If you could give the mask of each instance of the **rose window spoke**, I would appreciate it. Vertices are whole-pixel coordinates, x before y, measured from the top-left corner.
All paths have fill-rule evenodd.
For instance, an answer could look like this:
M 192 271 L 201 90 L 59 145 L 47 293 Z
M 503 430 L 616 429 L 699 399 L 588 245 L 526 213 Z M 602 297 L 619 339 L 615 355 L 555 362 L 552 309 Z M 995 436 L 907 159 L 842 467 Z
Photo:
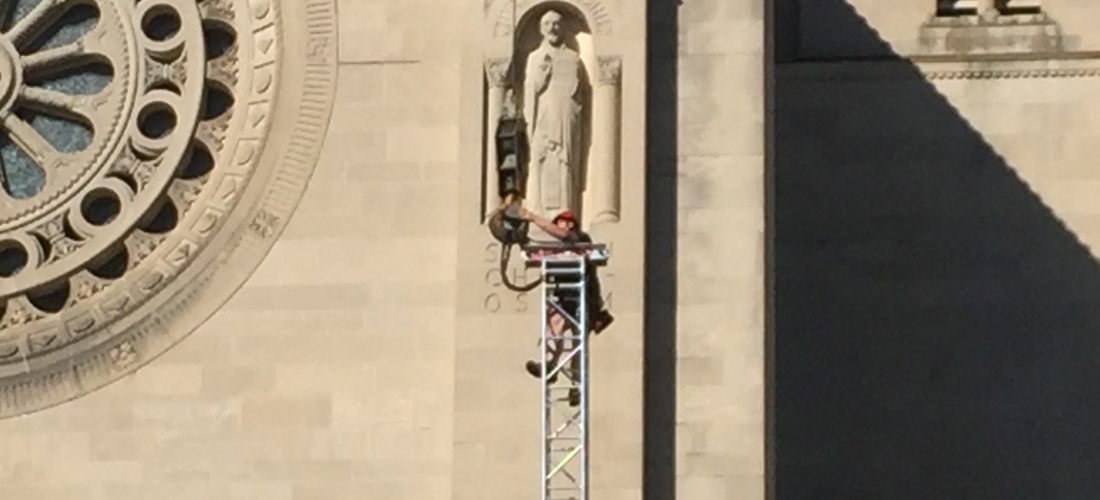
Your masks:
M 36 130 L 26 121 L 13 113 L 3 117 L 0 123 L 12 141 L 33 161 L 41 167 L 47 164 L 48 156 L 56 152 L 52 145 Z
M 5 34 L 15 47 L 22 49 L 26 47 L 40 31 L 46 28 L 54 18 L 60 17 L 72 2 L 71 0 L 40 0 L 29 11 L 16 20 L 14 24 Z
M 90 121 L 93 113 L 93 106 L 88 96 L 70 94 L 38 87 L 28 87 L 22 89 L 20 95 L 20 104 L 41 112 L 61 118 L 79 121 Z
M 78 41 L 37 51 L 23 56 L 22 60 L 24 75 L 29 78 L 68 68 L 85 60 L 87 55 L 83 41 Z

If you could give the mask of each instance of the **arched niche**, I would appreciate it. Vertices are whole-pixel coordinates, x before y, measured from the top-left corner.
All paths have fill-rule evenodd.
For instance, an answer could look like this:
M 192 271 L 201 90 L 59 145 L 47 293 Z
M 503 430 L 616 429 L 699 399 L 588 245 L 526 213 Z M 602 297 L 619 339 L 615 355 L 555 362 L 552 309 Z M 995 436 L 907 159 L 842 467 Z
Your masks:
M 511 51 L 513 26 L 522 25 L 521 20 L 528 17 L 531 12 L 556 7 L 562 10 L 571 9 L 588 27 L 588 32 L 598 40 L 608 41 L 616 37 L 616 25 L 620 23 L 614 12 L 598 0 L 494 0 L 487 5 L 484 29 L 486 55 L 493 57 L 507 56 Z
M 620 183 L 619 166 L 620 57 L 605 48 L 615 46 L 613 23 L 610 13 L 597 0 L 525 0 L 509 1 L 499 0 L 489 6 L 487 13 L 485 118 L 486 132 L 485 211 L 490 211 L 499 204 L 493 137 L 497 120 L 503 113 L 522 112 L 533 128 L 537 127 L 529 116 L 538 111 L 528 105 L 525 89 L 529 56 L 543 43 L 539 23 L 548 12 L 554 11 L 561 15 L 563 45 L 576 53 L 580 61 L 580 90 L 575 98 L 581 109 L 578 119 L 579 137 L 571 143 L 568 165 L 577 173 L 575 183 L 567 187 L 570 201 L 547 209 L 569 208 L 579 213 L 586 227 L 598 222 L 616 222 L 619 218 Z M 528 172 L 534 175 L 542 170 L 535 163 L 536 152 L 532 150 L 532 163 Z M 529 183 L 529 191 L 542 192 Z

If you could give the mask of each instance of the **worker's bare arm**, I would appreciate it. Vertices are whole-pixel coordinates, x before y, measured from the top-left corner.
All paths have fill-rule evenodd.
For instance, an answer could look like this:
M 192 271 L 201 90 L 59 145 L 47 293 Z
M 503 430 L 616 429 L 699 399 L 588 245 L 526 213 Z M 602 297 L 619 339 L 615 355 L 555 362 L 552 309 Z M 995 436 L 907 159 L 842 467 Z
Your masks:
M 551 236 L 558 239 L 563 239 L 567 237 L 569 233 L 567 229 L 560 227 L 530 211 L 525 208 L 521 208 L 521 216 L 525 219 L 533 223 L 542 230 Z

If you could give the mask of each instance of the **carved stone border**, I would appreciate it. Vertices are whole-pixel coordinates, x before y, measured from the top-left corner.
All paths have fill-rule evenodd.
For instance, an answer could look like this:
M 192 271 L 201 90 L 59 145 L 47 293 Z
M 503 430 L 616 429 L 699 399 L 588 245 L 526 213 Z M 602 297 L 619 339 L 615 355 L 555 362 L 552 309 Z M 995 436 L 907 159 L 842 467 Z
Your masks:
M 884 80 L 911 80 L 920 78 L 926 80 L 961 80 L 1048 78 L 1091 78 L 1100 77 L 1100 58 L 1080 58 L 1076 59 L 1053 59 L 990 61 L 921 62 L 892 60 L 888 61 L 817 62 L 780 64 L 777 68 L 777 78 L 784 82 L 830 82 Z
M 512 36 L 512 23 L 517 22 L 531 10 L 541 5 L 558 2 L 572 5 L 583 13 L 594 35 L 603 36 L 609 36 L 614 34 L 615 17 L 607 6 L 600 0 L 487 0 L 485 5 L 486 19 L 489 24 L 489 32 L 495 38 L 506 38 Z
M 283 68 L 267 147 L 257 167 L 256 175 L 242 194 L 241 207 L 249 207 L 245 217 L 213 238 L 187 270 L 146 304 L 115 325 L 111 341 L 48 367 L 0 380 L 0 419 L 48 408 L 92 392 L 137 370 L 180 342 L 217 311 L 246 281 L 274 245 L 304 192 L 319 156 L 333 107 L 337 76 L 337 25 L 335 0 L 282 0 L 285 15 L 281 16 Z

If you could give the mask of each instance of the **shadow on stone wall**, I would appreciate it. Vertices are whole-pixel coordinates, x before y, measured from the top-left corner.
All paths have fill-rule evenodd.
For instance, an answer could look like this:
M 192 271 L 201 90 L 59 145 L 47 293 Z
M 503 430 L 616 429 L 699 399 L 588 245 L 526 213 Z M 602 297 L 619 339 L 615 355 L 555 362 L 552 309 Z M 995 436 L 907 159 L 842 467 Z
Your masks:
M 780 67 L 776 95 L 776 273 L 777 381 L 776 422 L 777 498 L 781 500 L 1100 499 L 1100 270 L 1095 259 L 966 120 L 908 62 L 846 63 L 843 72 L 863 81 L 811 84 L 795 80 L 807 70 Z M 829 12 L 847 11 L 842 38 L 864 48 L 872 44 L 889 49 L 843 0 L 813 0 L 829 4 Z
M 644 284 L 644 441 L 643 498 L 647 500 L 667 500 L 675 498 L 676 350 L 677 259 L 676 248 L 677 220 L 677 133 L 678 3 L 667 0 L 647 0 L 646 191 L 645 279 Z

